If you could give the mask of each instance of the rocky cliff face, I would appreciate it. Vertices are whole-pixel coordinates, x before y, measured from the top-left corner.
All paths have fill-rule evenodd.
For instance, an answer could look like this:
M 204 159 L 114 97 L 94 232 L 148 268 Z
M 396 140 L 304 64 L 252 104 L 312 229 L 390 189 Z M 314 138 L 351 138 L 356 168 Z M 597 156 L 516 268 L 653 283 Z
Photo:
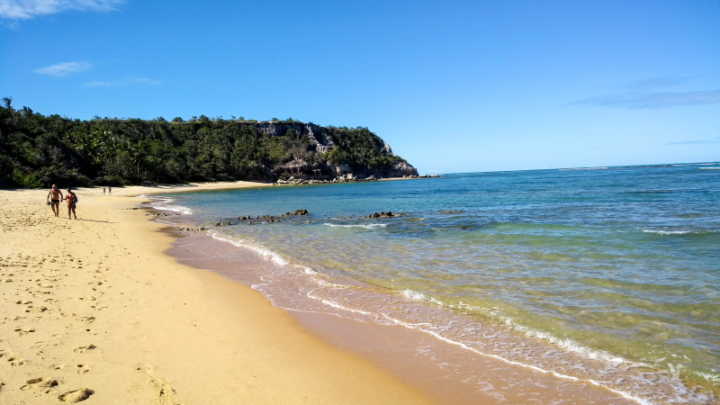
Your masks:
M 257 131 L 266 136 L 298 139 L 306 145 L 305 149 L 291 160 L 274 166 L 271 170 L 278 179 L 287 179 L 291 177 L 297 179 L 336 180 L 418 176 L 417 169 L 403 159 L 393 154 L 391 147 L 373 133 L 365 129 L 350 129 L 319 126 L 311 123 L 285 122 L 261 122 L 253 124 Z M 374 155 L 367 163 L 356 155 Z

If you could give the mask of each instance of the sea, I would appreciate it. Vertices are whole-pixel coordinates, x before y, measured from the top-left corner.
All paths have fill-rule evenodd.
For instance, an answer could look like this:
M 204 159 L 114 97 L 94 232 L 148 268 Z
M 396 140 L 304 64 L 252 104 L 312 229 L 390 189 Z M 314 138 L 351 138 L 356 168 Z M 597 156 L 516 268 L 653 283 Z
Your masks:
M 412 329 L 473 356 L 488 358 L 566 381 L 579 381 L 605 390 L 633 403 L 716 403 L 720 385 L 720 162 L 447 174 L 436 178 L 321 185 L 273 187 L 163 195 L 152 205 L 205 228 L 205 236 L 259 259 L 250 284 L 277 305 L 290 311 L 326 313 L 363 322 Z M 254 221 L 236 219 L 251 216 L 279 215 L 301 209 L 308 209 L 309 215 Z M 373 218 L 375 212 L 393 212 L 393 217 Z

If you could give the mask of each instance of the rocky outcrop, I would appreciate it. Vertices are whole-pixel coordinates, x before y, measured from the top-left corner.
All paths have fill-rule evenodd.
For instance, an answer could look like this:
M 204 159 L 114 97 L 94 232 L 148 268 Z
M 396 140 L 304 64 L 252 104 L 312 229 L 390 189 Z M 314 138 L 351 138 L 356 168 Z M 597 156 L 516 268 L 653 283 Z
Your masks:
M 249 224 L 272 223 L 279 222 L 294 217 L 307 216 L 311 213 L 306 209 L 298 209 L 298 210 L 287 212 L 281 215 L 246 216 L 242 216 L 233 218 L 227 218 L 217 221 L 214 225 L 218 227 L 236 225 L 242 223 Z
M 404 215 L 401 213 L 394 213 L 390 211 L 386 211 L 388 212 L 376 212 L 369 215 L 368 218 L 376 219 L 379 218 L 392 218 L 402 216 Z
M 406 177 L 418 175 L 417 169 L 401 158 L 393 154 L 392 148 L 376 135 L 364 128 L 350 129 L 346 128 L 324 127 L 313 124 L 293 121 L 272 121 L 270 122 L 258 122 L 253 124 L 258 132 L 266 136 L 295 138 L 307 145 L 307 149 L 290 160 L 272 168 L 272 172 L 278 179 L 278 183 L 291 182 L 288 178 L 322 181 L 355 181 L 369 178 Z M 387 163 L 374 166 L 361 162 L 346 161 L 345 156 L 352 156 L 355 148 L 370 148 L 371 153 L 377 157 L 386 158 Z M 358 141 L 358 133 L 363 134 Z M 337 149 L 338 153 L 333 154 Z

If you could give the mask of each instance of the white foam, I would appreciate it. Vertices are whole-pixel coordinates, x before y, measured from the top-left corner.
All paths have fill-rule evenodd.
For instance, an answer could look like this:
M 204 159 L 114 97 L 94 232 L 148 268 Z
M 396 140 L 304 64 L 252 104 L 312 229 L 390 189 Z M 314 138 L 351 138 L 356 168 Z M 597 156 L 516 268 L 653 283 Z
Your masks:
M 703 372 L 698 372 L 695 372 L 695 374 L 706 380 L 715 384 L 720 384 L 720 374 L 714 374 Z
M 347 307 L 334 301 L 315 296 L 312 292 L 314 291 L 310 291 L 305 295 L 309 298 L 314 300 L 319 301 L 325 305 L 329 306 L 333 308 L 353 313 L 356 313 L 368 316 L 374 315 L 370 312 L 358 309 Z
M 176 205 L 169 205 L 176 200 L 169 197 L 152 197 L 153 203 L 150 204 L 150 207 L 157 210 L 168 211 L 177 213 L 181 215 L 192 215 L 193 211 L 189 208 L 184 206 Z
M 401 295 L 407 299 L 414 301 L 425 301 L 430 302 L 437 305 L 444 306 L 442 302 L 432 297 L 416 291 L 408 289 L 404 289 L 406 290 L 401 291 Z
M 435 331 L 420 327 L 391 317 L 383 313 L 382 316 L 389 321 L 397 325 L 410 329 L 416 330 L 434 337 L 439 340 L 482 356 L 492 358 L 511 365 L 525 368 L 545 374 L 550 374 L 557 378 L 563 379 L 575 382 L 584 382 L 602 388 L 642 405 L 652 405 L 652 403 L 644 398 L 640 398 L 628 393 L 604 385 L 599 382 L 592 379 L 584 379 L 560 373 L 553 370 L 549 370 L 536 366 L 508 359 L 498 355 L 480 351 L 462 342 L 456 341 L 448 338 Z
M 383 228 L 387 227 L 387 224 L 350 224 L 346 225 L 344 224 L 340 224 L 324 223 L 323 225 L 335 228 L 359 228 L 366 229 Z
M 422 293 L 415 291 L 407 289 L 401 292 L 402 295 L 406 298 L 415 301 L 423 301 L 427 299 L 427 297 Z
M 307 275 L 317 275 L 318 273 L 318 272 L 308 267 L 304 266 L 295 266 L 303 270 L 303 272 Z
M 194 213 L 193 212 L 190 208 L 182 206 L 174 205 L 153 205 L 152 208 L 157 210 L 168 211 L 174 212 L 183 215 L 191 215 Z
M 214 239 L 223 242 L 228 243 L 234 246 L 251 250 L 267 260 L 269 260 L 278 265 L 284 266 L 288 264 L 288 262 L 276 253 L 268 249 L 237 239 L 232 239 L 213 231 L 208 231 L 208 235 Z
M 562 339 L 548 333 L 528 328 L 517 324 L 510 318 L 493 314 L 509 327 L 529 337 L 543 340 L 562 348 L 567 351 L 577 353 L 586 358 L 597 360 L 602 360 L 617 365 L 625 363 L 631 363 L 637 366 L 649 366 L 645 364 L 632 362 L 626 359 L 603 351 L 591 349 L 580 344 L 570 339 Z
M 694 233 L 693 231 L 681 230 L 660 230 L 644 229 L 643 232 L 645 233 L 649 233 L 663 235 L 676 235 L 689 234 Z
M 720 166 L 714 166 L 710 167 L 699 167 L 699 169 L 704 170 L 720 170 Z
M 344 289 L 349 288 L 349 286 L 330 282 L 318 277 L 313 277 L 312 280 L 317 284 L 320 286 L 329 288 L 338 289 Z

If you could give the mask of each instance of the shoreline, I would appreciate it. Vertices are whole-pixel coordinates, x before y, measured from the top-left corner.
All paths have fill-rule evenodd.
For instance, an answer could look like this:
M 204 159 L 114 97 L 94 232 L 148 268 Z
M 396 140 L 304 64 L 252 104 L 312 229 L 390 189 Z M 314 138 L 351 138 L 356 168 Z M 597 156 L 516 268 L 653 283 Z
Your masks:
M 449 403 L 463 405 L 538 402 L 547 403 L 564 396 L 590 404 L 630 404 L 643 403 L 606 388 L 583 382 L 558 378 L 557 374 L 529 368 L 519 364 L 513 364 L 495 356 L 475 352 L 452 341 L 444 340 L 408 325 L 396 324 L 378 324 L 371 321 L 344 317 L 335 313 L 327 313 L 313 309 L 304 310 L 287 306 L 270 296 L 261 288 L 263 276 L 253 273 L 253 269 L 273 261 L 256 254 L 251 249 L 221 242 L 205 234 L 177 231 L 178 238 L 168 253 L 184 264 L 216 273 L 226 278 L 263 292 L 263 296 L 276 306 L 284 310 L 309 332 L 338 347 L 356 353 L 389 371 L 412 386 L 418 387 L 441 403 Z M 443 362 L 440 366 L 427 356 L 430 354 Z M 279 288 L 297 288 L 296 284 L 286 284 Z M 515 384 L 522 380 L 523 388 L 518 390 Z M 272 271 L 267 266 L 260 271 Z
M 283 303 L 276 300 L 275 293 L 268 294 L 263 287 L 255 288 L 265 283 L 260 279 L 250 280 L 233 273 L 229 267 L 230 260 L 222 260 L 226 263 L 215 263 L 211 260 L 199 259 L 195 256 L 203 256 L 203 249 L 190 255 L 194 258 L 188 264 L 201 268 L 209 268 L 224 275 L 229 278 L 234 279 L 261 291 L 275 305 L 286 310 L 311 332 L 336 345 L 372 359 L 375 363 L 399 376 L 408 378 L 412 385 L 419 387 L 429 387 L 435 397 L 442 398 L 446 395 L 437 395 L 441 388 L 452 394 L 453 399 L 452 403 L 477 403 L 478 397 L 472 397 L 473 393 L 466 387 L 459 385 L 448 384 L 447 379 L 443 380 L 441 373 L 434 372 L 425 364 L 421 362 L 414 364 L 401 356 L 395 356 L 387 351 L 383 352 L 382 347 L 378 347 L 378 342 L 372 342 L 373 334 L 383 328 L 375 327 L 375 332 L 371 328 L 354 328 L 350 325 L 354 322 L 336 322 L 334 318 L 341 318 L 345 316 L 337 313 L 332 317 L 318 315 L 307 316 L 308 313 L 318 313 L 317 309 L 311 311 L 305 310 L 287 302 Z M 478 356 L 495 360 L 484 364 L 486 369 L 503 370 L 499 372 L 507 376 L 515 373 L 517 368 L 528 370 L 533 372 L 552 376 L 549 382 L 544 380 L 541 384 L 552 387 L 559 382 L 552 379 L 559 379 L 569 383 L 587 387 L 579 390 L 570 387 L 570 391 L 575 391 L 571 398 L 577 395 L 590 395 L 582 399 L 584 403 L 605 403 L 609 401 L 613 403 L 633 403 L 648 404 L 668 394 L 669 386 L 663 388 L 654 395 L 649 396 L 654 400 L 647 400 L 644 395 L 637 396 L 632 393 L 635 391 L 625 391 L 622 386 L 605 385 L 604 379 L 595 380 L 590 375 L 583 373 L 579 375 L 575 373 L 566 374 L 562 371 L 557 372 L 550 368 L 544 367 L 534 361 L 528 363 L 522 361 L 518 362 L 511 357 L 506 357 L 502 355 L 496 355 L 483 349 L 478 350 L 474 348 L 474 344 L 468 346 L 461 340 L 459 341 L 445 338 L 444 333 L 438 335 L 432 331 L 412 323 L 404 325 L 400 317 L 394 326 L 401 328 L 412 329 L 414 330 L 402 338 L 398 338 L 399 334 L 395 334 L 393 338 L 386 338 L 382 344 L 386 346 L 399 343 L 404 344 L 406 340 L 414 343 L 420 340 L 417 336 L 422 334 L 431 335 L 436 340 L 444 341 L 445 346 L 453 346 L 462 348 L 451 356 L 477 359 Z M 232 256 L 233 249 L 245 250 L 245 255 L 261 255 L 272 261 L 287 265 L 288 261 L 293 262 L 292 257 L 282 257 L 262 246 L 254 246 L 251 242 L 249 246 L 244 240 L 234 241 L 235 237 L 221 234 L 219 240 L 233 246 L 228 250 L 223 250 L 223 254 L 215 254 L 215 256 Z M 483 369 L 470 367 L 461 372 L 455 374 L 467 379 L 479 379 L 481 384 L 489 384 L 496 387 L 500 386 L 496 380 Z M 523 385 L 532 384 L 535 377 L 532 372 L 515 379 L 515 381 L 523 381 Z M 348 301 L 351 307 L 342 309 L 354 312 L 368 310 L 366 306 L 362 305 L 358 307 Z M 524 398 L 515 396 L 515 402 L 526 400 L 537 400 L 537 396 Z M 627 367 L 631 369 L 642 366 L 628 361 Z M 560 391 L 553 396 L 542 398 L 546 401 L 557 399 Z M 482 403 L 492 403 L 503 402 L 488 398 L 484 398 L 488 401 Z M 515 342 L 525 348 L 525 338 Z M 424 369 L 425 374 L 422 378 L 418 378 L 419 369 Z M 578 350 L 582 351 L 584 347 L 570 347 L 571 352 Z M 384 328 L 385 332 L 379 334 L 390 335 L 394 332 L 386 332 L 392 329 Z M 292 264 L 288 267 L 305 267 L 300 263 Z M 416 354 L 411 351 L 405 352 L 407 358 Z M 298 285 L 288 284 L 286 289 L 294 289 Z M 327 303 L 331 306 L 336 303 L 345 303 L 345 301 L 336 301 Z M 373 319 L 359 320 L 359 322 L 372 323 Z M 561 347 L 565 347 L 566 342 L 554 343 Z M 594 359 L 597 353 L 589 353 L 589 358 Z M 471 398 L 467 401 L 458 399 L 463 397 Z M 205 249 L 214 249 L 207 243 Z M 590 394 L 594 390 L 600 390 L 600 393 Z M 541 353 L 536 353 L 536 358 L 542 357 Z M 467 360 L 461 359 L 459 363 L 467 363 Z M 382 311 L 372 315 L 383 315 Z M 585 394 L 579 394 L 583 390 L 587 391 Z M 509 392 L 511 398 L 516 394 Z M 414 322 L 423 322 L 417 318 Z M 536 392 L 532 395 L 544 395 Z M 326 312 L 326 307 L 319 312 Z M 353 334 L 347 331 L 354 329 Z M 444 387 L 438 387 L 439 382 Z M 461 364 L 462 368 L 468 364 Z M 538 369 L 534 364 L 540 365 Z M 508 393 L 501 390 L 502 394 Z M 575 345 L 571 341 L 569 345 Z M 446 389 L 451 386 L 454 389 Z M 504 368 L 509 365 L 513 367 Z M 212 243 L 217 244 L 217 240 Z M 632 379 L 636 377 L 628 376 Z M 446 350 L 446 347 L 440 350 Z M 593 388 L 588 391 L 587 388 Z
M 234 316 L 243 315 L 249 298 L 237 299 L 236 294 L 253 296 L 263 303 L 253 304 L 272 308 L 275 317 L 283 318 L 283 322 L 289 322 L 297 333 L 314 342 L 298 350 L 302 359 L 308 347 L 312 349 L 317 343 L 330 351 L 338 352 L 339 357 L 350 357 L 379 374 L 383 390 L 389 387 L 394 396 L 399 388 L 402 393 L 401 398 L 408 393 L 415 398 L 406 403 L 425 403 L 490 404 L 510 401 L 517 403 L 539 400 L 545 402 L 563 397 L 559 392 L 572 392 L 571 398 L 583 399 L 582 403 L 651 403 L 640 399 L 632 399 L 605 387 L 593 386 L 592 381 L 559 381 L 553 372 L 543 372 L 477 352 L 480 358 L 474 356 L 468 348 L 446 341 L 440 351 L 447 358 L 451 358 L 462 363 L 469 363 L 468 357 L 473 357 L 471 367 L 463 369 L 462 375 L 467 379 L 471 378 L 484 385 L 485 389 L 469 389 L 456 381 L 449 382 L 442 374 L 428 366 L 427 359 L 423 359 L 417 353 L 433 345 L 438 345 L 438 336 L 423 336 L 422 332 L 406 325 L 397 324 L 393 327 L 374 325 L 322 314 L 303 313 L 275 304 L 271 298 L 257 291 L 249 280 L 238 279 L 228 270 L 231 260 L 207 261 L 200 263 L 183 260 L 173 249 L 185 243 L 188 236 L 211 238 L 203 234 L 184 232 L 157 221 L 149 220 L 147 210 L 139 210 L 141 200 L 146 200 L 144 196 L 158 194 L 171 194 L 185 192 L 272 187 L 271 184 L 244 182 L 229 182 L 225 183 L 198 183 L 173 187 L 129 187 L 115 190 L 114 194 L 103 197 L 101 189 L 78 189 L 81 200 L 81 213 L 86 212 L 88 199 L 105 203 L 102 207 L 106 214 L 113 212 L 129 219 L 135 229 L 145 235 L 136 241 L 124 240 L 130 244 L 138 245 L 137 252 L 148 248 L 143 242 L 153 241 L 153 257 L 156 253 L 171 262 L 174 273 L 193 274 L 191 286 L 197 287 L 201 284 L 205 284 L 204 297 L 210 296 L 213 303 L 207 309 L 213 308 L 217 311 L 230 314 Z M 160 386 L 160 392 L 170 392 L 185 403 L 205 403 L 188 401 L 190 397 L 176 394 L 185 390 L 189 392 L 199 389 L 191 373 L 181 372 L 189 384 L 177 384 L 184 386 L 196 385 L 191 388 L 175 389 L 173 373 L 179 373 L 178 360 L 167 358 L 161 360 L 173 364 L 161 374 L 154 372 L 158 367 L 149 362 L 137 366 L 136 371 L 151 376 L 149 385 L 156 388 Z M 226 374 L 232 374 L 233 370 L 222 357 L 215 357 L 215 366 L 227 369 L 223 376 L 215 376 L 218 381 L 227 383 Z M 20 190 L 18 191 L 0 191 L 0 201 L 5 202 L 9 201 L 6 197 L 10 194 L 22 194 L 27 206 L 27 193 L 37 194 L 39 190 Z M 172 327 L 176 327 L 185 310 L 183 301 L 183 306 L 170 307 L 169 303 L 166 309 L 173 312 L 181 308 L 180 314 L 173 314 L 173 319 L 163 322 Z M 228 245 L 223 254 L 215 257 L 230 256 L 234 254 L 246 257 L 252 256 L 252 252 L 239 250 L 234 246 Z M 0 401 L 13 389 L 17 389 L 0 376 Z M 0 371 L 2 371 L 2 358 L 16 358 L 16 352 L 6 350 L 0 337 Z M 382 398 L 375 396 L 371 403 L 403 403 L 404 400 L 389 400 L 385 393 Z M 33 210 L 33 216 L 53 220 L 46 212 L 45 206 Z M 226 326 L 218 324 L 208 328 L 220 334 L 226 333 Z M 322 399 L 329 395 L 325 387 L 319 389 L 323 393 L 313 398 L 324 404 Z M 151 284 L 162 284 L 165 277 L 154 274 Z M 219 396 L 213 399 L 217 403 L 234 403 L 227 397 Z M 215 312 L 206 312 L 198 318 L 204 320 L 216 317 Z M 3 278 L 7 261 L 0 261 L 0 283 Z M 161 299 L 168 292 L 154 291 L 153 300 Z M 22 392 L 30 390 L 28 381 L 36 378 L 27 379 L 20 387 Z M 531 395 L 527 395 L 526 386 L 546 387 L 535 390 Z M 504 389 L 500 388 L 508 376 L 514 383 Z M 513 386 L 518 383 L 525 394 L 519 395 Z M 212 249 L 224 244 L 212 239 Z M 99 352 L 100 345 L 93 343 L 92 353 Z M 282 399 L 287 403 L 304 402 L 297 399 Z M 246 329 L 230 328 L 241 336 Z M 333 374 L 331 370 L 314 370 L 318 375 L 326 372 Z M 5 251 L 0 248 L 0 259 L 6 260 Z M 485 394 L 493 394 L 499 387 L 501 393 L 500 397 Z M 272 384 L 277 376 L 273 375 L 265 384 Z M 251 398 L 261 403 L 265 397 L 261 396 Z M 403 350 L 394 349 L 399 345 L 410 347 Z M 194 342 L 201 339 L 187 338 L 185 342 Z M 3 211 L 3 231 L 7 216 Z M 178 290 L 174 284 L 172 290 L 182 294 L 182 289 Z M 566 385 L 561 391 L 556 391 L 560 385 Z M 192 307 L 206 305 L 195 302 Z M 152 329 L 152 325 L 145 325 L 145 330 Z M 308 364 L 315 364 L 316 359 L 311 359 Z M 166 387 L 163 382 L 158 385 L 157 381 L 167 381 Z M 45 382 L 52 377 L 42 377 Z M 312 381 L 318 386 L 323 382 Z M 344 398 L 343 403 L 353 402 Z M 85 239 L 89 243 L 93 243 L 92 239 Z M 504 378 L 497 379 L 497 373 Z M 168 269 L 162 271 L 167 276 Z M 158 345 L 162 345 L 160 341 L 154 341 Z M 9 320 L 6 316 L 3 325 Z M 263 331 L 254 331 L 262 335 Z M 134 262 L 129 267 L 137 266 Z M 201 322 L 196 322 L 195 329 Z M 178 269 L 187 271 L 176 272 Z M 0 293 L 6 292 L 0 288 Z M 78 346 L 81 352 L 85 350 Z M 227 295 L 221 291 L 228 291 Z M 303 374 L 309 370 L 302 370 Z M 573 385 L 569 389 L 567 384 Z M 91 297 L 94 301 L 97 297 Z
M 186 267 L 164 253 L 175 239 L 162 231 L 163 225 L 149 220 L 132 195 L 267 186 L 259 183 L 235 182 L 161 189 L 145 187 L 116 188 L 112 195 L 103 195 L 101 189 L 79 189 L 78 221 L 52 217 L 44 202 L 45 190 L 0 191 L 0 219 L 5 242 L 0 248 L 0 303 L 5 310 L 0 322 L 0 402 L 29 404 L 68 401 L 92 403 L 233 404 L 239 401 L 251 403 L 432 403 L 426 395 L 360 356 L 334 346 L 306 331 L 282 309 L 273 306 L 257 292 L 212 272 Z
M 179 238 L 168 253 L 182 263 L 202 269 L 208 269 L 261 292 L 274 305 L 285 310 L 310 332 L 339 347 L 349 350 L 369 359 L 443 402 L 458 404 L 491 404 L 509 401 L 516 403 L 535 401 L 548 402 L 564 396 L 588 403 L 646 404 L 645 400 L 595 381 L 590 377 L 576 377 L 509 359 L 497 354 L 482 351 L 412 323 L 407 323 L 399 319 L 387 318 L 392 323 L 382 322 L 378 323 L 362 307 L 346 308 L 344 304 L 311 297 L 341 311 L 326 312 L 326 308 L 296 306 L 297 301 L 278 300 L 278 291 L 294 291 L 301 287 L 302 281 L 287 279 L 270 291 L 262 287 L 276 281 L 265 280 L 276 270 L 268 267 L 262 268 L 265 261 L 285 267 L 288 261 L 265 248 L 235 241 L 227 235 L 217 236 L 195 231 L 203 228 L 184 228 L 188 222 L 176 223 L 174 219 L 182 221 L 184 215 L 170 216 L 171 224 L 180 225 L 187 231 L 178 232 Z M 427 360 L 427 353 L 437 354 L 444 364 L 439 367 L 436 361 Z M 511 388 L 519 380 L 532 387 L 518 390 Z M 371 317 L 347 318 L 347 312 L 363 313 Z M 305 267 L 291 264 L 288 268 L 296 268 L 301 270 Z M 317 274 L 306 267 L 305 274 Z M 248 260 L 249 255 L 261 260 Z M 377 297 L 379 302 L 385 302 L 384 297 Z M 515 342 L 524 347 L 522 339 Z M 410 305 L 423 305 L 417 302 Z

